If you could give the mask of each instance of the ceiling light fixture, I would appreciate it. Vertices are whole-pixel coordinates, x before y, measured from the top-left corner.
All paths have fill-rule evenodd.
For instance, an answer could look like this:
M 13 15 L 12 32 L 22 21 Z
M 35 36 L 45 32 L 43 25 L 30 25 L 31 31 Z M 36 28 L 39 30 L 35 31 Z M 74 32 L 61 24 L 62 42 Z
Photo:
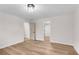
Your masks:
M 33 12 L 34 11 L 35 5 L 33 4 L 28 4 L 27 3 L 26 8 L 29 12 Z
M 34 4 L 27 4 L 27 7 L 32 8 L 36 7 L 35 6 Z

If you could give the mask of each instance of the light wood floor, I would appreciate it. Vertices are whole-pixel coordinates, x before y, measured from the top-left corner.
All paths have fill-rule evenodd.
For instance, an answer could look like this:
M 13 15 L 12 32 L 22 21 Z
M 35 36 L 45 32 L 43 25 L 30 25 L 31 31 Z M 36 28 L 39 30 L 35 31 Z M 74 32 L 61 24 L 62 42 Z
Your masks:
M 37 41 L 28 40 L 26 41 L 15 45 L 2 49 L 0 49 L 0 55 L 77 55 L 76 51 L 74 50 L 72 46 L 62 45 L 64 44 L 52 43 L 47 42 Z

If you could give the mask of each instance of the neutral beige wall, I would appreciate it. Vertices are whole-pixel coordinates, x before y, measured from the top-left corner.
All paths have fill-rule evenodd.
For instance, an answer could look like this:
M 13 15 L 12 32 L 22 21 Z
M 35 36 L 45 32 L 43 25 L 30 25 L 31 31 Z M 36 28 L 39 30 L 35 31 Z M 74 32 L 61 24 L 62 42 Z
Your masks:
M 20 18 L 19 18 L 16 16 L 11 15 L 3 13 L 0 13 L 0 48 L 3 48 L 14 44 L 19 43 L 24 41 L 24 20 Z

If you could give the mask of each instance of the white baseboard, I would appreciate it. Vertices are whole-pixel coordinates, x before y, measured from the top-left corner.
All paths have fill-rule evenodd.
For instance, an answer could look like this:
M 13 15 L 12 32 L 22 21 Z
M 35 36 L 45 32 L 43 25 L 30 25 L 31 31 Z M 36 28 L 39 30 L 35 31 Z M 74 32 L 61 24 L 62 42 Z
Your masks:
M 5 44 L 1 46 L 0 45 L 0 49 L 8 47 L 19 43 L 24 42 L 24 40 L 19 40 L 17 41 L 7 43 L 9 44 Z
M 70 43 L 66 43 L 55 41 L 51 41 L 49 42 L 56 43 L 60 43 L 61 44 L 73 46 L 74 45 Z
M 74 45 L 73 47 L 78 54 L 79 56 L 79 51 Z

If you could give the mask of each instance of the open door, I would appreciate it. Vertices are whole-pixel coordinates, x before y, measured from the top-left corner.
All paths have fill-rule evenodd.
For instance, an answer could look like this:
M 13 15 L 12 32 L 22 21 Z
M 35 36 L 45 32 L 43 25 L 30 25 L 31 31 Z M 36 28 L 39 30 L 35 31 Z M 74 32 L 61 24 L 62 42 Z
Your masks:
M 24 30 L 25 28 L 24 35 L 25 40 L 30 39 L 30 26 L 28 22 L 25 22 L 24 25 Z
M 30 31 L 30 36 L 31 40 L 36 40 L 36 24 L 34 23 L 30 23 L 30 29 L 31 33 Z
M 44 40 L 46 41 L 50 41 L 51 31 L 51 25 L 50 21 L 45 21 L 44 24 Z

